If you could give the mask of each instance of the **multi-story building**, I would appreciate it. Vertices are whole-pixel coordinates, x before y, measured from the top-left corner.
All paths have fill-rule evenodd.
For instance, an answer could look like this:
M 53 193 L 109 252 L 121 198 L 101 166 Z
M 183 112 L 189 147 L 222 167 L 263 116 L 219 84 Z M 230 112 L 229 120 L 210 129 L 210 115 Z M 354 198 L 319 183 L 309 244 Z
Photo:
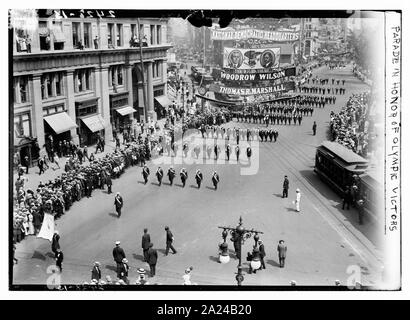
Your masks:
M 31 29 L 15 28 L 11 31 L 13 38 L 13 83 L 14 137 L 15 151 L 19 152 L 21 158 L 27 155 L 33 159 L 30 142 L 36 139 L 41 149 L 50 136 L 55 141 L 70 140 L 79 145 L 89 145 L 94 143 L 98 134 L 111 140 L 113 130 L 120 130 L 142 120 L 146 121 L 157 119 L 156 109 L 169 103 L 167 99 L 167 50 L 171 47 L 166 41 L 167 29 L 167 20 L 154 18 L 108 17 L 83 17 L 62 17 L 54 12 L 52 16 L 38 16 L 38 26 Z M 138 32 L 143 40 L 140 47 Z

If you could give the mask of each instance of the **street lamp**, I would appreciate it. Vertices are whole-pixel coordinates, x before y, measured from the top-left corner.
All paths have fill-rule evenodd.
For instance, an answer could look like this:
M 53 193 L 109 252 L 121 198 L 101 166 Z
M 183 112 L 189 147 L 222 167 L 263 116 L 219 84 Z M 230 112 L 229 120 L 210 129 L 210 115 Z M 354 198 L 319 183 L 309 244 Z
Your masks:
M 242 218 L 240 215 L 238 227 L 234 227 L 218 226 L 218 228 L 223 229 L 222 236 L 226 243 L 226 238 L 229 232 L 233 238 L 238 240 L 236 240 L 239 245 L 237 254 L 239 262 L 237 267 L 238 271 L 235 277 L 239 287 L 243 283 L 244 277 L 242 271 L 243 270 L 242 261 L 241 256 L 242 258 L 241 252 L 242 246 L 246 240 L 250 238 L 254 235 L 255 247 L 259 238 L 259 234 L 263 234 L 263 232 L 252 229 L 246 229 L 242 226 L 243 222 Z

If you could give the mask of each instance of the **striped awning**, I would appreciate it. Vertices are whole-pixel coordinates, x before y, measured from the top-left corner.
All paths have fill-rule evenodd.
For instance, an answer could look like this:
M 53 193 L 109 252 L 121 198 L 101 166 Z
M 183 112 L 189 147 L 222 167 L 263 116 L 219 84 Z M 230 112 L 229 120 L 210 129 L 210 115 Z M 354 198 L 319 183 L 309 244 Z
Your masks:
M 117 109 L 116 110 L 119 114 L 123 116 L 131 114 L 137 111 L 132 107 L 130 106 L 125 106 Z
M 44 117 L 44 119 L 51 127 L 55 132 L 57 134 L 64 132 L 77 127 L 76 123 L 74 122 L 66 112 L 63 112 L 59 113 Z
M 81 119 L 84 124 L 89 128 L 91 132 L 96 132 L 104 129 L 106 126 L 104 119 L 100 116 L 102 115 L 94 115 L 89 117 Z

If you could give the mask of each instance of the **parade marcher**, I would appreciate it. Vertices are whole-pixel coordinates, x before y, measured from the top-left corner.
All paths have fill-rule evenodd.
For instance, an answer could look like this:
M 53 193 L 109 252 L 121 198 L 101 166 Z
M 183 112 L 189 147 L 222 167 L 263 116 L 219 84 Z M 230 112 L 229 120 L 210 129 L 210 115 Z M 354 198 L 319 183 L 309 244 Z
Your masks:
M 180 172 L 180 176 L 183 187 L 185 187 L 185 184 L 188 177 L 188 174 L 185 168 L 182 168 Z
M 148 260 L 148 256 L 147 256 L 149 248 L 149 244 L 151 243 L 150 235 L 147 228 L 144 228 L 144 233 L 142 237 L 142 242 L 141 246 L 143 250 L 144 262 L 147 262 Z
M 149 169 L 145 164 L 142 171 L 143 178 L 144 180 L 144 184 L 147 184 L 148 180 L 148 175 L 149 177 L 150 171 Z
M 110 194 L 112 193 L 112 182 L 111 175 L 108 173 L 107 172 L 106 178 L 106 182 L 108 190 L 107 193 Z
M 239 145 L 238 144 L 235 148 L 235 150 L 237 161 L 239 161 L 240 149 Z
M 123 257 L 122 262 L 120 265 L 120 269 L 119 276 L 118 278 L 122 280 L 128 285 L 129 285 L 128 275 L 129 269 L 128 261 L 125 257 L 124 259 Z
M 124 203 L 122 198 L 119 192 L 117 192 L 115 198 L 114 204 L 116 208 L 116 211 L 118 215 L 118 218 L 122 217 L 121 216 L 121 211 Z
M 295 203 L 295 207 L 297 212 L 300 212 L 300 206 L 301 194 L 299 189 L 297 187 L 296 192 L 296 198 L 294 202 Z
M 156 175 L 159 185 L 160 187 L 162 183 L 163 174 L 163 171 L 161 167 L 158 167 L 157 172 L 156 170 Z
M 203 176 L 202 172 L 198 169 L 197 168 L 195 178 L 198 188 L 199 189 L 201 185 L 202 179 L 203 181 Z
M 62 272 L 62 265 L 64 257 L 63 252 L 62 253 L 61 249 L 57 249 L 56 256 L 55 255 L 56 265 L 59 269 L 60 273 Z
M 175 177 L 176 173 L 173 167 L 171 166 L 168 170 L 167 174 L 169 179 L 170 184 L 171 186 L 173 185 L 173 181 Z
M 59 245 L 60 236 L 58 231 L 56 229 L 54 233 L 54 235 L 53 233 L 51 248 L 56 258 L 57 252 L 57 250 L 60 249 L 60 243 Z
M 284 243 L 284 240 L 280 240 L 278 245 L 277 247 L 279 262 L 280 268 L 284 268 L 285 264 L 285 260 L 287 251 L 287 247 Z
M 230 160 L 231 148 L 229 144 L 226 146 L 226 156 L 228 162 Z
M 316 130 L 317 126 L 315 121 L 314 121 L 312 129 L 313 130 L 313 134 L 315 137 L 316 133 Z
M 288 197 L 289 181 L 286 175 L 285 175 L 283 183 L 283 189 L 282 198 Z
M 169 252 L 169 249 L 171 249 L 173 253 L 174 254 L 178 253 L 177 252 L 173 246 L 172 244 L 174 240 L 174 238 L 172 232 L 170 231 L 168 226 L 165 227 L 166 235 L 166 247 L 165 256 L 167 256 Z
M 153 248 L 153 243 L 149 243 L 149 248 L 147 254 L 147 261 L 150 267 L 150 276 L 153 277 L 155 276 L 156 270 L 156 266 L 158 258 L 157 250 Z
M 94 265 L 92 270 L 91 271 L 91 278 L 92 282 L 94 280 L 98 282 L 101 280 L 101 274 L 100 263 L 98 262 L 94 262 Z
M 250 161 L 252 154 L 252 150 L 250 146 L 248 146 L 246 151 L 248 159 L 248 161 Z
M 217 186 L 220 180 L 219 176 L 215 170 L 212 175 L 212 182 L 214 186 L 215 190 L 217 190 Z
M 209 145 L 206 150 L 208 157 L 209 160 L 212 154 L 212 147 L 213 146 Z
M 116 241 L 115 245 L 117 246 L 113 249 L 113 257 L 117 267 L 116 272 L 117 270 L 117 277 L 120 278 L 121 266 L 123 259 L 126 258 L 125 252 L 124 251 L 120 246 L 120 241 Z
M 260 257 L 261 265 L 261 269 L 266 269 L 265 262 L 264 263 L 264 258 L 266 255 L 266 254 L 263 242 L 264 241 L 260 240 L 258 241 L 259 247 Z

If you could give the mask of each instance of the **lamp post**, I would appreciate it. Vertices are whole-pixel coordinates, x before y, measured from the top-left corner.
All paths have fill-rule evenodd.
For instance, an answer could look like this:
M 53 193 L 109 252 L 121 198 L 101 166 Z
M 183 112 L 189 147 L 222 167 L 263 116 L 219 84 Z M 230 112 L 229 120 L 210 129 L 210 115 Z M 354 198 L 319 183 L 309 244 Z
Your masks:
M 250 238 L 254 235 L 255 247 L 259 238 L 259 234 L 263 234 L 263 232 L 257 230 L 251 229 L 246 229 L 242 226 L 243 222 L 242 218 L 240 215 L 239 223 L 236 227 L 218 226 L 218 228 L 223 229 L 222 236 L 226 243 L 226 238 L 229 232 L 234 239 L 237 239 L 239 245 L 239 249 L 237 253 L 239 261 L 237 268 L 238 271 L 235 278 L 236 278 L 238 286 L 241 286 L 242 282 L 243 282 L 244 278 L 242 271 L 243 269 L 241 255 L 242 246 L 246 240 Z

